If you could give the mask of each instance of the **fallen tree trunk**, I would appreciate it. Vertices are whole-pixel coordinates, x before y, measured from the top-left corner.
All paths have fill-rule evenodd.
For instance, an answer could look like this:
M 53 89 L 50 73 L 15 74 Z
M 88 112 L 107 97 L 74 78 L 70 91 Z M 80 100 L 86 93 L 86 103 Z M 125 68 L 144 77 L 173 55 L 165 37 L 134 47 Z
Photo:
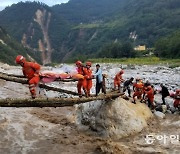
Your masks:
M 0 73 L 0 79 L 7 80 L 5 81 L 10 81 L 24 84 L 28 84 L 28 80 L 24 78 L 20 78 L 9 76 L 4 73 Z M 39 86 L 41 88 L 48 89 L 46 90 L 51 90 L 63 93 L 71 94 L 72 95 L 77 95 L 75 96 L 80 95 L 78 93 L 71 91 L 59 88 L 53 87 L 40 83 Z
M 0 102 L 0 107 L 59 107 L 72 106 L 76 104 L 79 104 L 88 102 L 98 100 L 107 100 L 114 99 L 124 94 L 120 93 L 113 93 L 115 94 L 110 93 L 105 95 L 100 95 L 96 97 L 91 97 L 85 98 L 87 97 L 79 98 L 48 98 L 50 99 L 45 98 L 27 99 L 1 99 Z

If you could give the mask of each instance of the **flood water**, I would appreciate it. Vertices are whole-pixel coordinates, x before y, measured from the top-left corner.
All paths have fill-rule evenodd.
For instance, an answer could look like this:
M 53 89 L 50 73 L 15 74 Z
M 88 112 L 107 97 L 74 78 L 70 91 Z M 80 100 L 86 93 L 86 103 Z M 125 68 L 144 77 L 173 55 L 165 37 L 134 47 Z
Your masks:
M 0 153 L 5 154 L 57 154 L 61 153 L 66 154 L 105 153 L 168 153 L 179 154 L 180 148 L 180 141 L 178 137 L 180 138 L 180 118 L 179 114 L 173 114 L 167 113 L 164 119 L 160 119 L 155 117 L 151 120 L 147 128 L 143 129 L 140 133 L 121 139 L 105 138 L 100 136 L 94 132 L 86 129 L 84 130 L 79 130 L 77 125 L 76 112 L 76 107 L 50 108 L 4 108 L 0 107 Z M 107 74 L 108 78 L 106 82 L 109 89 L 112 88 L 113 78 L 115 74 L 123 67 L 125 71 L 123 78 L 126 79 L 132 77 L 140 77 L 144 79 L 144 81 L 148 80 L 158 88 L 160 83 L 164 83 L 168 87 L 170 91 L 174 91 L 175 89 L 180 88 L 180 68 L 176 68 L 172 69 L 164 66 L 129 66 L 117 64 L 101 64 L 103 72 Z M 30 98 L 28 86 L 17 83 L 8 82 L 0 79 L 0 99 L 13 98 Z M 76 83 L 73 83 L 51 83 L 62 88 L 76 91 Z M 14 67 L 6 66 L 6 68 L 1 67 L 0 71 L 17 74 L 21 73 L 20 67 Z M 149 135 L 154 136 L 154 142 L 151 144 L 147 144 L 145 138 Z M 47 96 L 50 97 L 58 96 L 61 94 L 47 91 Z M 171 142 L 172 137 L 177 138 L 176 142 Z M 156 100 L 161 101 L 160 97 L 157 96 Z M 92 92 L 94 93 L 96 89 L 92 88 Z M 95 67 L 93 67 L 93 68 L 95 72 Z M 164 140 L 165 136 L 167 140 Z

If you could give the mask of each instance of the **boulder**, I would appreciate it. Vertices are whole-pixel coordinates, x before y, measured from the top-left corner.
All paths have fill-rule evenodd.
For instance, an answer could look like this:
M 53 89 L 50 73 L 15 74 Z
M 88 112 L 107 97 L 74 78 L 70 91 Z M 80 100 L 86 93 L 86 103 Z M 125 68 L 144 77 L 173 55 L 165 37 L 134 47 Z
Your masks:
M 101 135 L 108 137 L 119 138 L 131 135 L 140 132 L 143 128 L 147 126 L 148 121 L 153 115 L 149 108 L 144 104 L 140 103 L 134 104 L 129 101 L 127 101 L 122 98 L 118 98 L 115 100 L 106 102 L 100 101 L 96 102 L 92 102 L 80 105 L 77 110 L 78 115 L 77 118 L 78 125 L 84 125 L 88 126 L 91 130 L 95 131 Z

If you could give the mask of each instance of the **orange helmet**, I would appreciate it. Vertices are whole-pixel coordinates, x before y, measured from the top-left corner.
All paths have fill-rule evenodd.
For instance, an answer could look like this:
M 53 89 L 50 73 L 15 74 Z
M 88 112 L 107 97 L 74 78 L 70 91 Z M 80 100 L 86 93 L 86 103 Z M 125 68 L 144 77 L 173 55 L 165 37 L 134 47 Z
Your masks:
M 86 62 L 87 67 L 88 66 L 91 66 L 93 64 L 90 62 Z
M 20 64 L 20 63 L 25 61 L 25 59 L 22 55 L 18 55 L 16 58 L 16 63 L 19 64 Z
M 124 70 L 122 70 L 121 69 L 120 74 L 124 74 Z
M 82 62 L 78 60 L 78 62 L 77 60 L 75 64 L 78 66 L 81 66 L 82 64 Z

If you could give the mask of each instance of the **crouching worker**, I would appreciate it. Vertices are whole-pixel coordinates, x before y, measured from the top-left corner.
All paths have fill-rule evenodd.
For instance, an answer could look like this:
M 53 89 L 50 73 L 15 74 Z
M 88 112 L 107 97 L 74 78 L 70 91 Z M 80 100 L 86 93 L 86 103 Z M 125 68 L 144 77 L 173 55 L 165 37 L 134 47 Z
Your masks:
M 27 62 L 25 58 L 22 55 L 18 55 L 16 58 L 16 63 L 22 66 L 22 71 L 24 75 L 28 80 L 29 88 L 31 95 L 31 96 L 33 99 L 36 98 L 36 87 L 38 84 L 40 80 L 39 73 L 40 69 L 40 65 L 36 63 L 32 62 Z

